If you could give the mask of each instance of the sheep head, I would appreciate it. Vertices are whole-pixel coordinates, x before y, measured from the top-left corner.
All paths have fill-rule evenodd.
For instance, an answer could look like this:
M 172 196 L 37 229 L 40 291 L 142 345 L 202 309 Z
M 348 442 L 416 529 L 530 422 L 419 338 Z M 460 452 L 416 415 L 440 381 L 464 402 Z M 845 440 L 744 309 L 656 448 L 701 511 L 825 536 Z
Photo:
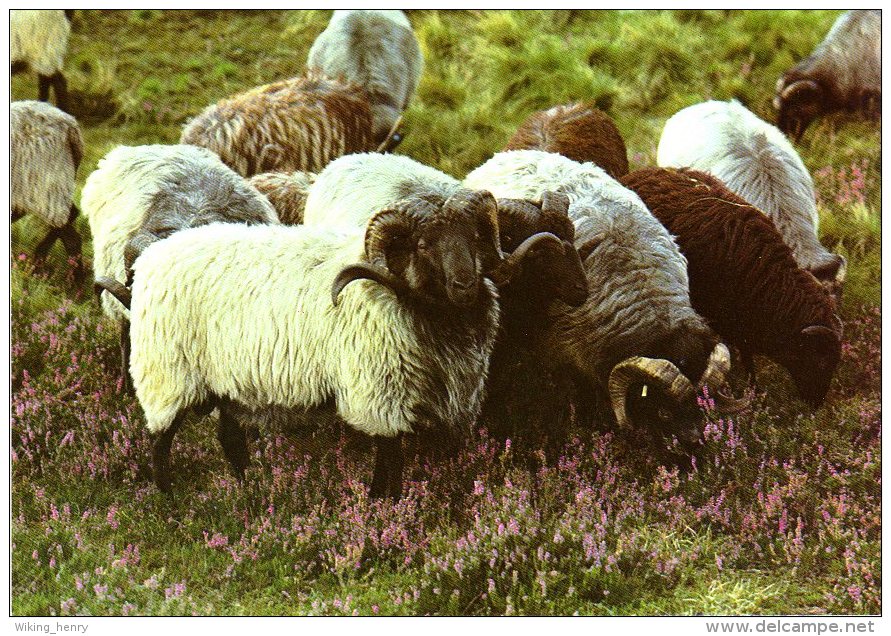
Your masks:
M 548 300 L 555 298 L 576 307 L 584 303 L 588 294 L 587 280 L 581 259 L 573 244 L 576 230 L 567 215 L 569 200 L 566 195 L 545 191 L 541 201 L 531 201 L 519 199 L 499 199 L 498 204 L 499 227 L 502 249 L 512 254 L 505 262 L 518 261 L 517 267 L 522 271 L 522 282 L 516 282 L 526 296 L 543 296 Z M 540 233 L 547 233 L 558 240 L 539 241 L 537 249 L 521 251 L 522 245 L 529 243 L 529 239 Z M 499 285 L 498 275 L 492 279 Z M 518 274 L 513 271 L 512 276 L 517 279 Z
M 828 97 L 823 86 L 816 81 L 809 78 L 793 79 L 788 76 L 783 76 L 778 80 L 776 93 L 773 103 L 778 112 L 778 128 L 797 143 L 810 123 L 825 112 L 827 107 L 826 102 Z
M 730 354 L 726 345 L 717 342 L 707 359 L 705 368 L 696 386 L 690 380 L 687 359 L 682 359 L 678 365 L 667 359 L 637 356 L 626 359 L 616 365 L 610 373 L 608 388 L 610 400 L 619 426 L 638 426 L 664 442 L 674 437 L 685 451 L 693 452 L 701 440 L 702 416 L 697 399 L 698 389 L 708 386 L 719 407 L 726 412 L 738 411 L 748 403 L 742 400 L 736 400 L 722 393 L 730 370 Z
M 836 326 L 814 325 L 806 326 L 797 333 L 789 344 L 784 355 L 777 359 L 789 372 L 803 401 L 815 408 L 820 406 L 824 400 L 841 355 L 841 328 L 840 323 Z
M 332 291 L 335 302 L 338 294 L 352 280 L 367 278 L 388 286 L 397 293 L 411 296 L 428 302 L 466 307 L 473 306 L 480 295 L 484 275 L 501 263 L 497 224 L 497 207 L 494 197 L 489 192 L 461 190 L 443 201 L 435 195 L 411 197 L 377 213 L 367 225 L 365 241 L 367 263 L 357 263 L 346 268 L 338 275 Z

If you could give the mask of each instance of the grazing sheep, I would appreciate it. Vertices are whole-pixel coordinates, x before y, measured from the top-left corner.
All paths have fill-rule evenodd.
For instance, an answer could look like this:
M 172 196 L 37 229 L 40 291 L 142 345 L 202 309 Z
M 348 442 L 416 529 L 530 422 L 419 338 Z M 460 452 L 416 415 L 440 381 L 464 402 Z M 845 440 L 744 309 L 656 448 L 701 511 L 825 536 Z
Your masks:
M 434 193 L 446 198 L 461 188 L 459 180 L 438 170 L 401 155 L 365 153 L 344 156 L 331 162 L 316 178 L 308 193 L 304 215 L 304 223 L 311 225 L 344 225 L 354 227 L 364 226 L 373 215 L 383 207 L 413 194 Z
M 538 150 L 560 154 L 577 162 L 591 162 L 605 170 L 614 179 L 628 173 L 629 168 L 625 143 L 617 127 L 609 116 L 589 102 L 555 106 L 548 110 L 534 113 L 523 122 L 508 142 L 504 150 Z
M 332 160 L 342 155 L 373 150 L 376 146 L 372 138 L 372 116 L 367 94 L 361 87 L 342 81 L 328 78 L 316 72 L 309 72 L 303 76 L 261 86 L 222 100 L 206 109 L 185 125 L 179 142 L 207 148 L 217 153 L 224 163 L 243 176 L 247 177 L 263 172 L 319 171 Z
M 658 147 L 657 162 L 662 167 L 688 167 L 712 174 L 719 179 L 731 190 L 768 216 L 792 251 L 799 266 L 810 271 L 816 278 L 833 291 L 840 291 L 846 273 L 846 262 L 843 257 L 829 252 L 820 243 L 817 234 L 819 220 L 812 178 L 804 164 L 785 136 L 775 127 L 765 122 L 735 100 L 730 102 L 708 101 L 682 109 L 666 122 Z
M 809 56 L 784 73 L 778 80 L 773 104 L 778 112 L 778 127 L 798 141 L 810 123 L 819 116 L 837 111 L 862 112 L 868 116 L 877 118 L 881 112 L 881 10 L 852 10 L 840 15 L 824 39 Z
M 691 445 L 699 441 L 702 418 L 696 400 L 696 387 L 704 383 L 715 389 L 724 385 L 730 359 L 726 349 L 690 305 L 686 263 L 668 232 L 648 211 L 639 197 L 592 164 L 580 164 L 554 153 L 526 150 L 499 153 L 465 177 L 464 186 L 487 189 L 499 197 L 538 198 L 547 190 L 560 192 L 570 197 L 569 216 L 575 224 L 575 243 L 584 262 L 590 294 L 581 308 L 555 308 L 551 326 L 541 335 L 541 365 L 571 373 L 581 384 L 585 396 L 608 397 L 619 425 L 633 423 L 665 437 L 673 436 Z
M 48 101 L 50 87 L 54 89 L 57 108 L 68 111 L 67 81 L 62 73 L 71 28 L 70 23 L 71 10 L 11 10 L 9 14 L 11 73 L 15 75 L 30 69 L 38 74 L 38 93 L 40 101 Z
M 279 222 L 271 205 L 259 192 L 226 166 L 210 150 L 186 145 L 149 145 L 136 147 L 120 146 L 109 152 L 87 179 L 82 191 L 82 205 L 91 227 L 94 251 L 94 271 L 96 279 L 108 278 L 120 281 L 129 280 L 129 270 L 136 258 L 149 244 L 185 228 L 216 222 L 255 224 L 275 224 Z M 126 323 L 130 313 L 109 294 L 101 294 L 101 301 L 105 314 L 121 322 L 122 375 L 127 383 L 128 340 Z
M 304 211 L 309 190 L 316 178 L 316 173 L 302 172 L 285 173 L 271 172 L 257 174 L 249 179 L 249 183 L 265 196 L 275 208 L 280 222 L 287 225 L 295 225 L 303 223 Z
M 688 262 L 691 299 L 694 307 L 726 341 L 739 348 L 750 369 L 752 354 L 764 354 L 790 371 L 802 399 L 815 406 L 823 402 L 840 356 L 842 327 L 832 298 L 810 273 L 798 267 L 790 250 L 772 223 L 758 210 L 732 192 L 713 176 L 690 169 L 649 168 L 630 173 L 620 181 L 635 191 L 675 237 Z
M 335 10 L 327 27 L 317 38 L 310 49 L 307 61 L 308 67 L 317 69 L 329 77 L 341 77 L 364 88 L 370 99 L 373 118 L 373 141 L 386 144 L 389 136 L 394 142 L 385 149 L 392 149 L 401 140 L 401 136 L 394 136 L 401 114 L 407 107 L 417 87 L 423 65 L 422 52 L 405 14 L 398 10 Z
M 132 375 L 149 430 L 157 436 L 154 448 L 155 481 L 161 490 L 170 490 L 169 455 L 171 442 L 189 406 L 207 412 L 216 405 L 220 410 L 218 437 L 237 475 L 241 475 L 248 463 L 244 433 L 236 417 L 239 409 L 251 411 L 272 406 L 288 409 L 309 409 L 333 403 L 340 417 L 355 429 L 377 437 L 377 458 L 370 492 L 375 497 L 401 494 L 401 434 L 434 430 L 458 439 L 467 435 L 481 405 L 490 356 L 498 328 L 499 310 L 493 283 L 475 279 L 490 241 L 477 236 L 471 217 L 495 215 L 495 200 L 487 193 L 462 194 L 440 206 L 421 199 L 406 200 L 377 214 L 363 230 L 307 227 L 213 225 L 182 231 L 149 247 L 136 261 L 131 305 Z M 516 262 L 506 258 L 498 272 L 507 279 Z M 448 222 L 435 222 L 440 211 Z M 349 284 L 364 279 L 377 283 Z
M 82 240 L 75 227 L 75 221 L 79 211 L 73 199 L 76 175 L 84 150 L 80 129 L 75 118 L 42 101 L 14 101 L 10 106 L 11 202 L 11 216 L 13 222 L 29 212 L 50 226 L 49 232 L 34 250 L 37 260 L 44 260 L 50 248 L 57 239 L 61 240 L 69 256 L 78 258 L 74 275 L 78 281 L 85 275 L 80 257 Z

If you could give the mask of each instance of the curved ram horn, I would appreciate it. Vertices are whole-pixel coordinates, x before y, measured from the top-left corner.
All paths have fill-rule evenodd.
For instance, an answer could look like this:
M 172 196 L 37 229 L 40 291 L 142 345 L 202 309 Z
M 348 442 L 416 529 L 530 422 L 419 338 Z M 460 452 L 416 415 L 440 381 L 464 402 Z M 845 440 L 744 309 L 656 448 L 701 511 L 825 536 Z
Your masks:
M 568 216 L 568 211 L 570 204 L 570 199 L 566 194 L 553 191 L 547 191 L 542 194 L 541 207 L 543 213 L 556 213 L 564 216 Z
M 488 275 L 498 288 L 508 283 L 521 266 L 524 259 L 532 253 L 539 250 L 548 248 L 555 249 L 560 255 L 564 254 L 562 242 L 558 237 L 548 232 L 541 232 L 531 236 L 525 240 L 492 271 Z
M 710 395 L 714 398 L 717 405 L 723 412 L 732 413 L 741 411 L 750 404 L 750 400 L 743 398 L 738 399 L 723 392 L 727 385 L 731 364 L 730 351 L 724 343 L 718 343 L 710 356 L 705 370 L 698 384 L 708 386 Z
M 356 263 L 344 267 L 337 275 L 332 285 L 331 292 L 333 305 L 337 307 L 339 294 L 348 284 L 354 281 L 364 279 L 372 280 L 389 288 L 398 294 L 409 292 L 408 285 L 401 279 L 382 267 L 367 263 Z
M 803 79 L 791 83 L 784 88 L 780 95 L 781 100 L 785 100 L 797 94 L 806 90 L 820 90 L 820 86 L 816 81 Z
M 692 384 L 674 364 L 667 360 L 635 356 L 624 360 L 616 365 L 610 373 L 608 384 L 608 394 L 619 426 L 629 426 L 626 405 L 628 387 L 635 381 L 650 383 L 663 388 L 664 392 L 680 403 L 695 400 L 696 392 Z
M 96 294 L 101 297 L 101 293 L 105 291 L 109 293 L 119 301 L 126 309 L 130 309 L 132 297 L 131 290 L 118 281 L 114 279 L 106 277 L 98 277 L 94 283 L 94 289 Z
M 432 206 L 424 201 L 418 200 L 410 203 L 402 202 L 394 207 L 384 209 L 377 213 L 367 224 L 365 238 L 365 252 L 369 263 L 385 267 L 389 266 L 388 252 L 390 247 L 401 239 L 407 241 L 417 224 L 417 216 L 408 210 L 413 206 Z
M 607 237 L 607 232 L 601 232 L 583 243 L 578 249 L 579 255 L 584 262 Z

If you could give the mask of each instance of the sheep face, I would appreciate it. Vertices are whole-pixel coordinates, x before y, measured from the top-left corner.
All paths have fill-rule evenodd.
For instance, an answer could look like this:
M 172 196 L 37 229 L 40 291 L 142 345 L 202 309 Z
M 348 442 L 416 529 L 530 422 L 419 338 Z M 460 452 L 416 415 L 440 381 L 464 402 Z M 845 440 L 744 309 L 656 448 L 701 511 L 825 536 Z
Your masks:
M 820 84 L 811 79 L 803 79 L 795 81 L 789 81 L 784 77 L 779 80 L 774 105 L 778 111 L 778 127 L 782 132 L 798 142 L 809 124 L 824 113 L 826 109 L 826 98 L 824 89 Z
M 505 252 L 515 252 L 525 240 L 538 233 L 547 232 L 557 237 L 561 241 L 560 248 L 548 243 L 526 255 L 515 285 L 527 292 L 529 296 L 544 295 L 547 299 L 554 298 L 576 307 L 584 303 L 588 295 L 587 279 L 580 256 L 573 245 L 576 230 L 567 215 L 570 199 L 565 195 L 547 191 L 540 202 L 518 199 L 498 199 L 499 228 L 501 244 Z
M 631 384 L 627 393 L 626 406 L 628 417 L 637 426 L 648 433 L 657 445 L 673 446 L 673 440 L 677 440 L 682 452 L 691 453 L 701 441 L 702 427 L 702 413 L 693 401 L 678 402 L 657 387 L 642 381 L 638 381 Z
M 776 356 L 778 362 L 788 370 L 797 388 L 801 399 L 815 408 L 821 405 L 827 393 L 841 354 L 841 340 L 838 332 L 823 325 L 813 325 L 804 328 L 797 334 L 785 349 L 784 354 Z
M 443 202 L 435 196 L 409 198 L 380 212 L 369 222 L 366 232 L 366 255 L 374 274 L 370 275 L 367 267 L 355 266 L 344 271 L 335 284 L 335 296 L 351 280 L 364 277 L 386 284 L 396 291 L 431 303 L 468 307 L 476 305 L 483 288 L 483 276 L 501 262 L 497 231 L 497 211 L 495 199 L 489 192 L 460 191 Z

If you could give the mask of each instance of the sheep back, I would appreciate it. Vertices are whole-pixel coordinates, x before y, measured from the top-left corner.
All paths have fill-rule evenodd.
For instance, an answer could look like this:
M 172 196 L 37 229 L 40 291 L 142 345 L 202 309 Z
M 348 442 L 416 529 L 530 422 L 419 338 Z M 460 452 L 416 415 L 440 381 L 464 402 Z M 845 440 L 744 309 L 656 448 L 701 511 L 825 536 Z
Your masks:
M 364 153 L 344 156 L 332 162 L 318 175 L 307 196 L 303 222 L 308 225 L 341 224 L 354 227 L 359 226 L 364 227 L 373 215 L 388 205 L 415 194 L 435 192 L 446 198 L 462 186 L 454 177 L 405 156 L 392 154 Z
M 560 154 L 577 162 L 591 162 L 605 170 L 611 177 L 617 178 L 627 173 L 629 168 L 625 143 L 617 127 L 610 117 L 590 102 L 556 106 L 548 110 L 535 113 L 525 120 L 507 143 L 505 150 L 538 150 Z
M 205 147 L 217 153 L 224 163 L 243 176 L 248 177 L 261 172 L 319 171 L 332 160 L 342 155 L 372 150 L 372 116 L 367 96 L 362 87 L 325 77 L 318 73 L 310 72 L 302 76 L 258 87 L 213 104 L 185 125 L 180 142 Z
M 10 104 L 11 208 L 16 216 L 31 212 L 53 227 L 62 227 L 68 222 L 73 201 L 76 173 L 84 153 L 82 136 L 76 120 L 59 109 L 44 102 L 27 100 Z
M 799 266 L 817 272 L 827 268 L 839 270 L 841 258 L 824 249 L 817 236 L 819 221 L 813 181 L 806 167 L 788 139 L 774 126 L 760 119 L 734 99 L 728 102 L 708 101 L 682 109 L 666 122 L 658 145 L 657 162 L 662 167 L 688 167 L 714 175 L 731 190 L 768 216 L 791 249 Z
M 288 225 L 295 225 L 303 223 L 304 212 L 309 191 L 317 176 L 315 173 L 305 172 L 281 173 L 271 172 L 257 174 L 250 178 L 249 182 L 270 201 L 277 213 L 281 223 Z
M 389 289 L 369 281 L 356 281 L 343 290 L 336 309 L 331 300 L 331 284 L 342 267 L 362 259 L 364 252 L 364 232 L 341 232 L 318 228 L 217 224 L 181 231 L 148 247 L 136 262 L 131 315 L 131 373 L 150 431 L 163 431 L 180 410 L 215 394 L 256 410 L 270 405 L 291 408 L 319 406 L 333 397 L 340 416 L 356 429 L 369 434 L 386 436 L 436 427 L 466 435 L 481 406 L 485 377 L 498 323 L 498 307 L 493 286 L 488 282 L 485 298 L 471 315 L 456 316 L 426 313 L 399 300 Z
M 12 63 L 23 62 L 40 75 L 51 76 L 63 68 L 71 27 L 64 10 L 11 10 L 9 15 L 10 23 L 10 55 Z

